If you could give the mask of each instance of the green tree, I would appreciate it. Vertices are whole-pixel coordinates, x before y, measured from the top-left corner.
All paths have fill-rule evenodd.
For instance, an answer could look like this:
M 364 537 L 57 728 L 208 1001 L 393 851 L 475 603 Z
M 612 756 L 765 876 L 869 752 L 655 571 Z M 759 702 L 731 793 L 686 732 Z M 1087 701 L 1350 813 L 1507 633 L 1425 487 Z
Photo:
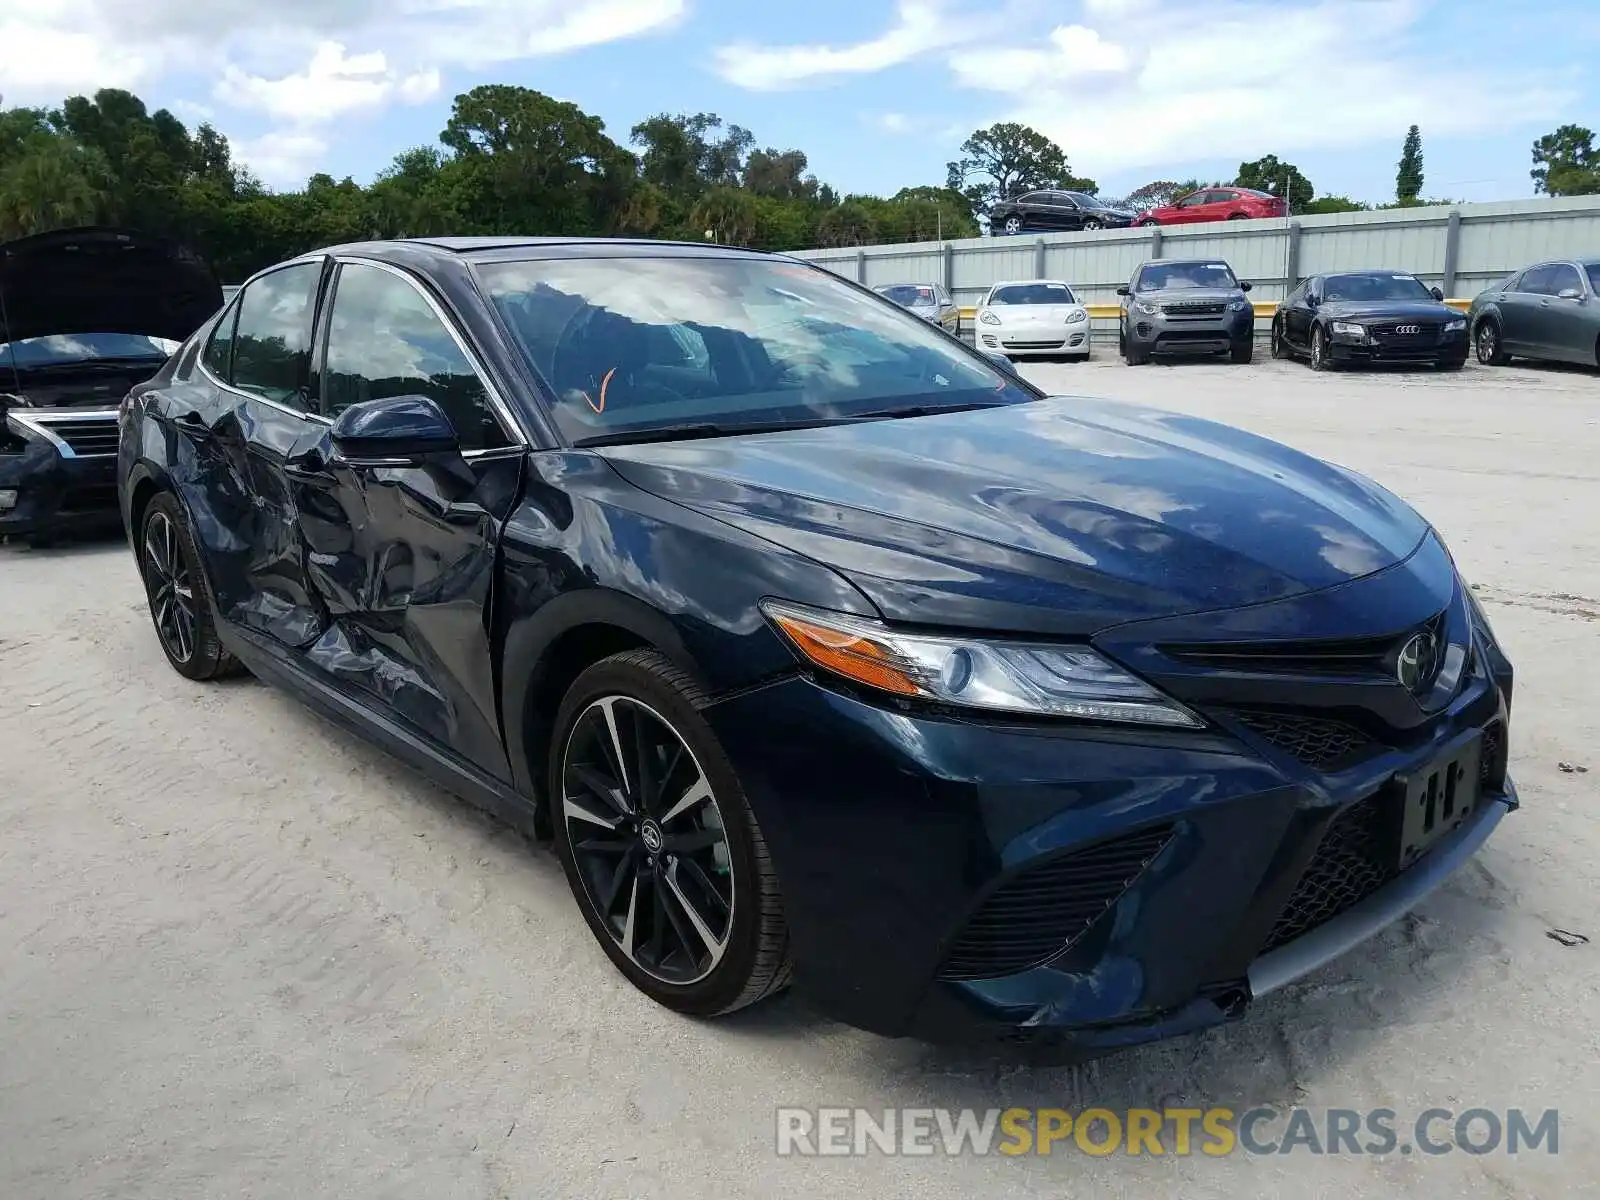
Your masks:
M 947 165 L 947 188 L 963 195 L 974 212 L 986 211 L 1000 200 L 1037 188 L 1056 187 L 1093 193 L 1099 189 L 1093 180 L 1073 176 L 1065 151 L 1059 145 L 1031 127 L 1007 121 L 974 132 L 960 146 L 961 157 Z
M 869 245 L 877 240 L 877 225 L 871 211 L 856 199 L 846 198 L 825 213 L 817 225 L 817 244 L 825 248 Z
M 1287 198 L 1290 212 L 1300 213 L 1315 194 L 1311 183 L 1293 164 L 1281 161 L 1274 155 L 1269 154 L 1255 161 L 1241 163 L 1232 185 L 1268 192 L 1275 196 Z
M 717 186 L 703 194 L 691 211 L 690 220 L 695 227 L 712 234 L 712 240 L 722 244 L 750 245 L 755 235 L 758 219 L 756 198 L 749 192 L 731 186 Z
M 1158 180 L 1145 184 L 1129 193 L 1125 200 L 1125 204 L 1136 211 L 1163 206 L 1169 204 L 1186 190 L 1185 185 L 1174 181 Z
M 1600 153 L 1594 146 L 1594 133 L 1587 128 L 1573 124 L 1566 124 L 1536 140 L 1531 148 L 1534 167 L 1530 172 L 1536 191 L 1553 196 L 1587 195 L 1600 194 Z
M 811 200 L 817 196 L 819 184 L 814 175 L 807 174 L 808 158 L 803 152 L 795 149 L 780 151 L 769 147 L 763 150 L 752 150 L 744 162 L 743 187 L 757 195 L 786 200 Z
M 1310 201 L 1299 210 L 1305 215 L 1316 215 L 1370 210 L 1371 205 L 1343 196 L 1321 196 Z
M 61 137 L 32 140 L 25 149 L 0 163 L 0 238 L 8 239 L 61 228 L 93 223 L 101 218 L 111 202 L 110 182 L 104 161 L 96 152 L 83 149 Z
M 1416 202 L 1420 194 L 1424 183 L 1422 146 L 1419 127 L 1413 123 L 1409 128 L 1404 140 L 1401 158 L 1397 166 L 1396 189 L 1396 199 L 1403 203 Z

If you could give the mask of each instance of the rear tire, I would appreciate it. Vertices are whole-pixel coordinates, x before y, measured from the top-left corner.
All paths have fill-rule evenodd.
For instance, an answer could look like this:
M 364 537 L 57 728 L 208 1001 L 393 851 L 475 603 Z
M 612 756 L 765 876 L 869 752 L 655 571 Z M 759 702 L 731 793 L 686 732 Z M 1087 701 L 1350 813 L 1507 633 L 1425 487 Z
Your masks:
M 1271 327 L 1269 344 L 1271 358 L 1281 360 L 1290 358 L 1291 354 L 1282 333 L 1281 323 L 1275 320 Z
M 241 673 L 243 665 L 223 648 L 215 627 L 213 602 L 197 547 L 179 501 L 171 492 L 162 492 L 152 499 L 143 513 L 139 537 L 135 550 L 158 640 L 172 668 L 190 680 L 209 681 Z
M 618 970 L 651 999 L 686 1016 L 716 1016 L 754 1003 L 787 987 L 791 971 L 781 896 L 766 844 L 732 766 L 700 710 L 707 700 L 690 676 L 654 649 L 639 649 L 612 655 L 582 672 L 558 708 L 548 772 L 548 791 L 556 848 L 575 898 L 595 938 Z

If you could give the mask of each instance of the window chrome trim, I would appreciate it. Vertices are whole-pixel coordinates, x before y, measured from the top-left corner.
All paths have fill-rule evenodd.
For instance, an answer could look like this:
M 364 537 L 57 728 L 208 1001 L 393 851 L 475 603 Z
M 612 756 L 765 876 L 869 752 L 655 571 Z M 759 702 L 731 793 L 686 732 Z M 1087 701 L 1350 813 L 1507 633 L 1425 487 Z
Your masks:
M 119 421 L 120 413 L 118 409 L 98 410 L 81 410 L 68 413 L 52 413 L 45 411 L 26 411 L 11 408 L 6 415 L 8 423 L 19 432 L 26 430 L 54 446 L 60 458 L 81 460 L 114 458 L 118 452 L 94 454 L 78 454 L 69 443 L 54 432 L 52 426 L 92 420 Z
M 335 262 L 342 266 L 349 264 L 373 267 L 397 277 L 406 282 L 423 300 L 440 321 L 473 370 L 490 401 L 490 406 L 512 446 L 488 448 L 463 453 L 469 455 L 514 448 L 526 451 L 532 443 L 527 431 L 490 376 L 481 357 L 459 328 L 455 319 L 411 273 L 390 263 L 354 255 L 335 255 Z M 330 303 L 336 310 L 339 281 L 336 277 Z

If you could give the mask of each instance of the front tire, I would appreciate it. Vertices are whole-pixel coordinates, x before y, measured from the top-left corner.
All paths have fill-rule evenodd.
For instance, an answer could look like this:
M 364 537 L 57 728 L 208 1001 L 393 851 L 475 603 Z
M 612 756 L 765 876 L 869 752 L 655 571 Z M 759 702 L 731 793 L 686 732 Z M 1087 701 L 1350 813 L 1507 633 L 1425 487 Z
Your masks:
M 1270 354 L 1273 359 L 1287 359 L 1291 357 L 1289 349 L 1283 335 L 1280 321 L 1274 321 L 1270 329 L 1270 338 L 1269 342 Z
M 1230 349 L 1230 361 L 1235 364 L 1248 364 L 1253 361 L 1253 337 L 1233 344 Z
M 1311 342 L 1309 365 L 1313 371 L 1328 371 L 1334 368 L 1328 344 L 1328 336 L 1323 327 L 1317 326 L 1313 331 Z
M 658 1003 L 686 1015 L 709 1016 L 735 1011 L 782 989 L 789 981 L 788 939 L 778 884 L 762 835 L 730 762 L 699 710 L 707 701 L 691 678 L 655 650 L 633 650 L 606 658 L 580 674 L 559 706 L 550 756 L 548 790 L 557 851 L 575 897 L 594 936 L 613 963 L 636 987 Z
M 1014 216 L 1006 218 L 1004 222 L 1002 228 L 1007 235 L 1017 235 L 1023 232 L 1023 223 L 1020 217 Z
M 1098 219 L 1094 218 L 1090 218 L 1083 221 L 1082 228 L 1085 231 L 1097 231 L 1103 228 L 1103 223 Z
M 195 542 L 178 499 L 168 491 L 154 497 L 143 513 L 137 551 L 140 570 L 158 640 L 171 666 L 180 674 L 194 681 L 208 681 L 241 672 L 241 664 L 223 648 L 215 628 L 212 599 Z
M 1136 346 L 1127 336 L 1125 330 L 1120 330 L 1119 335 L 1119 350 L 1126 365 L 1131 366 L 1145 365 L 1150 362 L 1151 356 L 1148 350 Z

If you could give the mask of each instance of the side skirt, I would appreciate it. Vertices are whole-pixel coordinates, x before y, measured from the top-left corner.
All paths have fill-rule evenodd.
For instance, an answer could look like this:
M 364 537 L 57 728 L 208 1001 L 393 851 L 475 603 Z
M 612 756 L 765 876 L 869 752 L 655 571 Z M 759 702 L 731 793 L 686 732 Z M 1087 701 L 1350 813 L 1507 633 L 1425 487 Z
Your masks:
M 297 662 L 285 650 L 252 631 L 219 619 L 216 628 L 223 645 L 260 679 L 288 693 L 347 730 L 376 745 L 444 789 L 506 822 L 531 838 L 535 838 L 535 801 L 416 735 L 388 717 L 326 682 Z

